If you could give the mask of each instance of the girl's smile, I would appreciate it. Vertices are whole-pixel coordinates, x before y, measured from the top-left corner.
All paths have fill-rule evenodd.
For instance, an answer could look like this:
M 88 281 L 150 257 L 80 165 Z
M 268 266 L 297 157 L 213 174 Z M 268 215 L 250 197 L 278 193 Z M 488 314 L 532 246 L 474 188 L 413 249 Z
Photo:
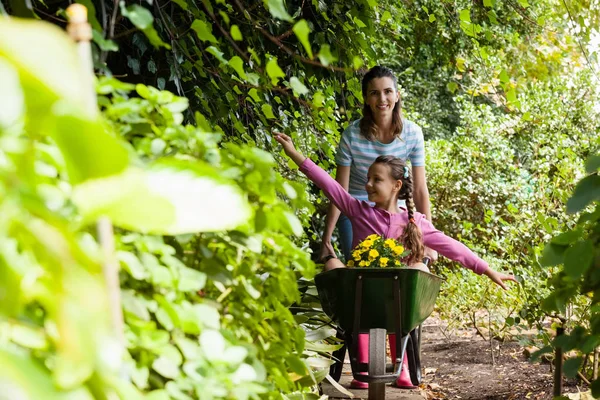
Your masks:
M 401 181 L 393 179 L 390 166 L 380 163 L 373 163 L 368 171 L 365 189 L 368 195 L 368 200 L 373 202 L 377 205 L 389 211 L 393 211 L 397 210 L 397 201 L 398 193 L 402 185 Z

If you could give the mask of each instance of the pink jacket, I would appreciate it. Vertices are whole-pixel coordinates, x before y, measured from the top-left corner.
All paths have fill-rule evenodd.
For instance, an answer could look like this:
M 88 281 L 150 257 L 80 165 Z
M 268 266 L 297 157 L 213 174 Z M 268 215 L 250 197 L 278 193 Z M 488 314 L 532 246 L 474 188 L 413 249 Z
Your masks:
M 353 197 L 333 178 L 308 158 L 300 165 L 300 171 L 318 186 L 341 212 L 349 218 L 352 223 L 353 235 L 353 248 L 369 235 L 375 233 L 382 235 L 387 238 L 399 238 L 408 223 L 408 212 L 403 208 L 399 214 L 393 214 L 381 209 L 372 206 L 367 202 L 358 200 Z M 461 264 L 479 274 L 484 273 L 488 268 L 488 263 L 475 255 L 471 250 L 461 243 L 447 236 L 438 230 L 419 212 L 414 213 L 415 222 L 422 232 L 424 245 L 436 251 L 442 255 Z

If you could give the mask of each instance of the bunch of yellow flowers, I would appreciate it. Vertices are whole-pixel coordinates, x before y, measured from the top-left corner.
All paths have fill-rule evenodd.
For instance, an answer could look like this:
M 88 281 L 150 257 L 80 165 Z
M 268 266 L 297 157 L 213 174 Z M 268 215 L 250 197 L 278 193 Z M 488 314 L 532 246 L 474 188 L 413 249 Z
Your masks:
M 385 238 L 377 234 L 372 234 L 359 243 L 353 251 L 351 255 L 352 259 L 347 262 L 347 267 L 363 267 L 376 268 L 399 267 L 405 266 L 400 260 L 409 253 L 397 239 L 391 238 Z

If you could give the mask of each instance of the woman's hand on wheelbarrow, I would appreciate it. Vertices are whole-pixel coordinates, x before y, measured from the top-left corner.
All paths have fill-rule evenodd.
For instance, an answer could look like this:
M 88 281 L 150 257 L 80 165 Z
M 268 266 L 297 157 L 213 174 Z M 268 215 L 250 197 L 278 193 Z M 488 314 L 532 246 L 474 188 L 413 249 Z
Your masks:
M 507 290 L 507 286 L 505 285 L 504 281 L 513 281 L 518 283 L 514 275 L 511 275 L 499 272 L 494 270 L 490 268 L 488 268 L 486 272 L 484 272 L 485 275 L 489 277 L 492 281 L 501 287 L 505 290 Z
M 306 157 L 296 150 L 292 140 L 289 136 L 282 133 L 277 132 L 273 132 L 273 137 L 274 135 L 275 140 L 281 144 L 285 153 L 290 157 L 299 167 L 303 163 Z

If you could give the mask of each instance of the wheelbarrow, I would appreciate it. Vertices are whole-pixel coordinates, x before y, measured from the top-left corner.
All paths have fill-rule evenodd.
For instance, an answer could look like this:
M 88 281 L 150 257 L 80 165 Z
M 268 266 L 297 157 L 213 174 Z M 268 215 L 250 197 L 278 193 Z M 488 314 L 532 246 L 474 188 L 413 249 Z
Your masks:
M 420 325 L 430 315 L 433 310 L 443 279 L 435 275 L 419 270 L 407 268 L 338 268 L 316 275 L 315 282 L 323 310 L 339 327 L 339 332 L 343 332 L 344 345 L 348 348 L 353 377 L 359 381 L 369 383 L 368 399 L 385 399 L 385 384 L 396 380 L 401 373 L 403 357 L 407 354 L 411 381 L 415 386 L 421 382 L 420 349 Z M 357 358 L 359 333 L 369 333 L 369 365 L 360 363 Z M 396 332 L 396 357 L 390 366 L 386 366 L 386 335 Z M 345 351 L 342 349 L 333 355 L 338 358 L 338 362 L 331 368 L 339 381 Z

